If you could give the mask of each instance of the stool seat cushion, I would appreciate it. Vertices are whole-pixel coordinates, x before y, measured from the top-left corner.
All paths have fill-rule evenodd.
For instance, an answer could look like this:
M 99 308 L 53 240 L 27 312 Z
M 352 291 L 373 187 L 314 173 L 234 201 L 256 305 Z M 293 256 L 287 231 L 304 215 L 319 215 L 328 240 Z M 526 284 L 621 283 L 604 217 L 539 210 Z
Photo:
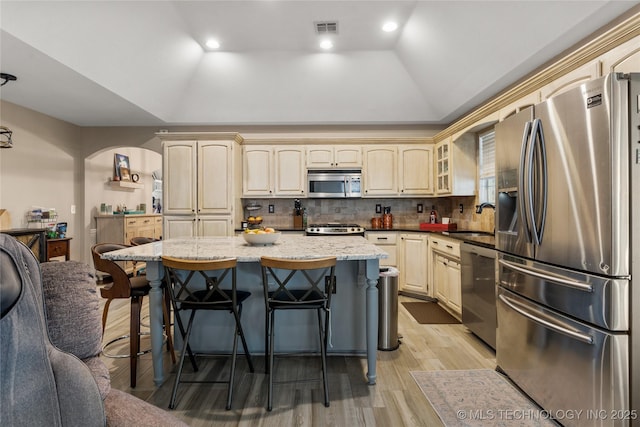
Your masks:
M 283 291 L 269 292 L 269 305 L 275 309 L 315 309 L 323 307 L 326 299 L 322 294 L 316 291 L 290 289 L 288 290 L 295 299 L 294 301 L 289 294 Z
M 135 276 L 130 278 L 131 288 L 131 292 L 132 296 L 147 296 L 151 288 L 149 283 L 145 275 L 141 276 Z
M 226 301 L 227 298 L 215 291 L 206 301 L 203 301 L 208 291 L 204 290 L 201 290 L 193 292 L 193 297 L 186 297 L 181 303 L 182 309 L 199 309 L 222 310 L 231 309 L 232 305 L 231 301 L 219 304 L 208 305 L 205 303 L 212 303 Z M 240 304 L 249 298 L 251 294 L 250 292 L 237 290 L 236 292 L 237 298 L 237 303 Z M 231 296 L 231 290 L 226 291 L 229 299 Z

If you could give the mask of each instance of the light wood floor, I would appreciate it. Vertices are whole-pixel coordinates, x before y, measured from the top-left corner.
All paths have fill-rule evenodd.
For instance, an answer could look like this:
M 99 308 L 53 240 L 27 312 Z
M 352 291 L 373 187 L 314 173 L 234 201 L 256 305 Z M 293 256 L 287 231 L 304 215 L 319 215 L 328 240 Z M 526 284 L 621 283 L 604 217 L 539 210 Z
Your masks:
M 267 385 L 262 354 L 253 356 L 256 373 L 250 373 L 246 361 L 242 356 L 238 360 L 232 410 L 225 410 L 226 396 L 226 384 L 182 384 L 179 389 L 177 407 L 173 413 L 191 426 L 302 426 L 321 425 L 344 426 L 442 426 L 441 422 L 409 373 L 415 370 L 446 370 L 495 368 L 495 352 L 461 325 L 419 325 L 400 303 L 399 306 L 399 333 L 402 337 L 402 343 L 397 351 L 378 351 L 377 384 L 372 387 L 365 382 L 366 361 L 364 357 L 330 356 L 328 366 L 331 406 L 324 408 L 321 382 L 307 382 L 274 386 L 273 412 L 266 412 Z M 129 388 L 128 359 L 103 358 L 111 371 L 112 387 L 125 391 L 164 409 L 167 409 L 176 369 L 165 351 L 165 383 L 159 388 L 154 386 L 150 353 L 140 357 L 138 368 L 138 381 L 136 389 Z M 319 359 L 314 357 L 287 357 L 276 361 L 276 379 L 307 378 L 320 375 Z M 111 305 L 105 341 L 124 334 L 128 331 L 129 300 L 116 300 Z M 199 377 L 226 378 L 229 369 L 228 358 L 201 358 Z M 122 341 L 114 349 L 126 354 L 127 341 Z M 411 298 L 401 296 L 399 301 L 411 301 Z M 187 362 L 184 372 L 190 372 L 191 368 Z

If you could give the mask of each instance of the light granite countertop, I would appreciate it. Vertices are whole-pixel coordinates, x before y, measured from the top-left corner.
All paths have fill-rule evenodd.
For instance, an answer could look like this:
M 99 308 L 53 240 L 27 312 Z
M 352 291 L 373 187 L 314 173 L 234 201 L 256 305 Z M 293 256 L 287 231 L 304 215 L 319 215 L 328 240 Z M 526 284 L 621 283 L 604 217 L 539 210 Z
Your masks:
M 160 261 L 163 255 L 187 259 L 210 259 L 237 258 L 238 262 L 259 262 L 261 256 L 267 256 L 291 259 L 308 259 L 335 256 L 338 261 L 353 260 L 380 259 L 388 257 L 387 253 L 361 236 L 333 236 L 329 237 L 290 235 L 284 232 L 275 244 L 263 246 L 254 246 L 247 244 L 242 236 L 226 237 L 199 237 L 170 239 L 102 254 L 102 258 L 123 261 Z

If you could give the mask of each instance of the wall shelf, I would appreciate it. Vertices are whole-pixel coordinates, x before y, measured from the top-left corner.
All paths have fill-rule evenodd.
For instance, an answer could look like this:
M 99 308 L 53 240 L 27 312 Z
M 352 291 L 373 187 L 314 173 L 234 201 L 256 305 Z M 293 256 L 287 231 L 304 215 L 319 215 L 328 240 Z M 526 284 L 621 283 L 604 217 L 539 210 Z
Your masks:
M 142 189 L 144 188 L 144 184 L 137 183 L 126 181 L 109 181 L 108 184 L 113 188 L 125 189 L 129 190 Z

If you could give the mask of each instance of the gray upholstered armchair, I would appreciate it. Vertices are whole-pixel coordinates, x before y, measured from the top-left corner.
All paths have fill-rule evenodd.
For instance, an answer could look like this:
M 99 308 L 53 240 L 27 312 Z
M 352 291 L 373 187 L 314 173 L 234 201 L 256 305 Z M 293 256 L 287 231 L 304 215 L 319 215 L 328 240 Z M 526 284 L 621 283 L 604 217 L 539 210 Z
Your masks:
M 32 425 L 67 426 L 184 426 L 182 422 L 167 412 L 119 390 L 111 389 L 109 371 L 100 358 L 102 335 L 100 311 L 94 270 L 86 264 L 72 261 L 39 264 L 31 252 L 23 245 L 10 236 L 0 233 L 0 299 L 1 305 L 0 344 L 0 426 Z

